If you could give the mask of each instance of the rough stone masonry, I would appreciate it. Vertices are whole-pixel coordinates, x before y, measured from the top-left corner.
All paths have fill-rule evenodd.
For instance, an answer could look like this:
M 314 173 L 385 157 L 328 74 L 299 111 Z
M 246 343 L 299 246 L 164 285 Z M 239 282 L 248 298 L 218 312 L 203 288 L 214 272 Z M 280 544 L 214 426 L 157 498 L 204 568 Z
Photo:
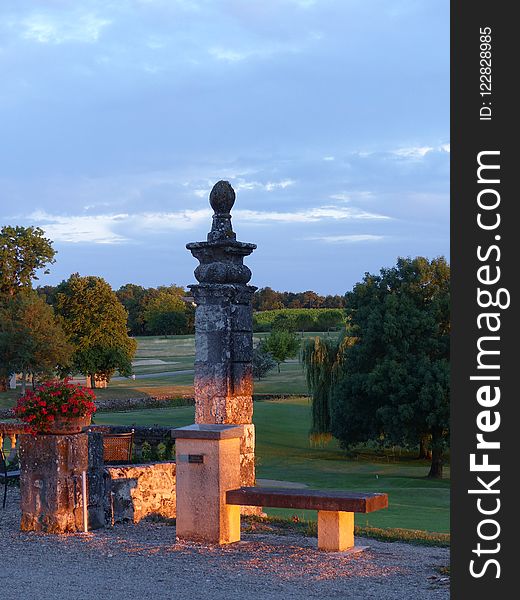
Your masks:
M 252 422 L 253 407 L 252 394 L 253 387 L 252 360 L 253 341 L 252 332 L 252 295 L 257 288 L 248 284 L 252 274 L 249 268 L 243 264 L 243 259 L 257 249 L 255 244 L 238 242 L 232 228 L 230 211 L 235 201 L 235 193 L 228 181 L 218 181 L 209 195 L 210 204 L 214 211 L 212 227 L 205 242 L 188 243 L 186 247 L 200 263 L 194 273 L 199 284 L 189 286 L 196 304 L 195 325 L 195 422 L 199 424 L 229 424 L 244 425 L 244 436 L 241 440 L 241 485 L 253 486 L 255 482 L 254 450 L 255 440 Z

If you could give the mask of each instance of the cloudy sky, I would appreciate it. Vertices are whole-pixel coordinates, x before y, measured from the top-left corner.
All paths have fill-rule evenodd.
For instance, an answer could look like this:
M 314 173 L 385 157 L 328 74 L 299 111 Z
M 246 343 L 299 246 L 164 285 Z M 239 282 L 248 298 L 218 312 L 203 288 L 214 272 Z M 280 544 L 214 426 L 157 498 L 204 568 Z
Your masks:
M 218 179 L 228 179 L 238 193 L 232 220 L 239 239 L 259 245 L 247 263 L 253 270 L 253 285 L 296 291 L 310 289 L 323 293 L 343 293 L 369 272 L 394 264 L 397 256 L 447 256 L 449 249 L 449 0 L 2 0 L 0 4 L 0 224 L 39 225 L 54 242 L 58 261 L 40 283 L 57 283 L 73 272 L 103 276 L 116 288 L 129 281 L 147 286 L 192 283 L 196 262 L 185 248 L 187 242 L 203 240 L 211 225 L 208 192 Z

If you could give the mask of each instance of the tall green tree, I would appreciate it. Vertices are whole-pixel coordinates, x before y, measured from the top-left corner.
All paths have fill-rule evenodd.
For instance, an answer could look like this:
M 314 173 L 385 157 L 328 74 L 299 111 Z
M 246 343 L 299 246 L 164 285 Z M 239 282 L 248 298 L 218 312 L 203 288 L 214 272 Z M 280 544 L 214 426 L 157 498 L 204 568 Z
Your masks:
M 22 393 L 24 393 L 28 377 L 35 378 L 54 375 L 59 367 L 64 367 L 70 363 L 72 348 L 68 342 L 61 323 L 50 306 L 32 290 L 23 290 L 0 301 L 0 367 L 6 376 L 12 373 L 22 373 Z
M 185 290 L 179 286 L 159 287 L 156 296 L 149 301 L 144 316 L 148 333 L 155 335 L 171 335 L 187 333 L 188 321 L 186 304 L 183 298 L 186 294 Z
M 37 227 L 5 226 L 0 229 L 0 296 L 12 295 L 20 288 L 31 288 L 33 280 L 38 280 L 36 272 L 55 262 L 54 257 L 56 252 L 52 247 L 52 241 L 44 237 L 44 231 Z M 48 269 L 43 271 L 48 274 Z
M 15 295 L 18 290 L 32 288 L 32 280 L 37 280 L 37 270 L 44 269 L 44 273 L 48 273 L 45 267 L 54 262 L 55 251 L 52 247 L 52 242 L 44 236 L 43 230 L 37 227 L 3 226 L 0 230 L 0 300 Z M 0 391 L 5 391 L 7 387 L 7 376 L 0 373 Z
M 96 376 L 109 380 L 116 370 L 123 376 L 129 376 L 132 371 L 131 362 L 137 348 L 137 342 L 127 334 L 127 313 L 108 283 L 100 277 L 88 276 L 84 278 L 75 273 L 66 281 L 60 284 L 57 295 L 57 311 L 63 319 L 65 330 L 74 348 L 73 359 L 74 368 L 90 378 L 91 383 L 94 387 Z
M 128 328 L 131 335 L 144 335 L 146 323 L 144 314 L 148 297 L 147 290 L 142 286 L 130 283 L 126 283 L 116 291 L 116 295 L 125 308 L 128 314 Z
M 307 384 L 312 400 L 312 425 L 310 435 L 311 441 L 316 442 L 328 441 L 331 437 L 332 396 L 333 388 L 341 368 L 346 349 L 355 342 L 355 338 L 348 337 L 345 330 L 335 339 L 329 337 L 323 338 L 318 336 L 307 340 L 302 346 L 302 363 L 305 370 Z
M 442 477 L 442 454 L 449 436 L 449 334 L 450 330 L 449 293 L 450 268 L 444 257 L 430 260 L 420 257 L 414 259 L 399 258 L 395 267 L 381 270 L 379 275 L 366 274 L 364 280 L 345 296 L 351 328 L 358 342 L 345 350 L 341 370 L 332 392 L 332 433 L 345 446 L 364 441 L 378 439 L 383 443 L 415 446 L 423 435 L 431 435 L 432 460 L 429 477 Z
M 271 354 L 276 362 L 278 367 L 278 371 L 280 374 L 280 366 L 284 361 L 297 355 L 300 348 L 300 341 L 295 333 L 282 329 L 274 331 L 266 338 L 262 341 L 261 346 L 262 350 Z
M 259 380 L 266 375 L 274 368 L 278 365 L 277 364 L 271 353 L 267 351 L 260 345 L 253 349 L 252 362 L 253 377 L 257 378 Z

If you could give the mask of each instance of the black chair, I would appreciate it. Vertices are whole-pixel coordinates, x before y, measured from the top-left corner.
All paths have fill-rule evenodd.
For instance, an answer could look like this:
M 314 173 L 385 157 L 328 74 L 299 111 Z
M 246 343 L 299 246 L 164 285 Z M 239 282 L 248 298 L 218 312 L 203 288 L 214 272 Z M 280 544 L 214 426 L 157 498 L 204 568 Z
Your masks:
M 103 445 L 103 456 L 105 464 L 127 464 L 131 463 L 133 445 L 134 429 L 130 433 L 121 433 L 117 434 L 107 433 L 102 433 Z
M 4 483 L 3 509 L 5 509 L 7 497 L 7 492 L 8 484 L 10 480 L 19 479 L 20 475 L 20 470 L 14 470 L 8 469 L 7 459 L 6 458 L 2 447 L 0 445 L 0 483 Z

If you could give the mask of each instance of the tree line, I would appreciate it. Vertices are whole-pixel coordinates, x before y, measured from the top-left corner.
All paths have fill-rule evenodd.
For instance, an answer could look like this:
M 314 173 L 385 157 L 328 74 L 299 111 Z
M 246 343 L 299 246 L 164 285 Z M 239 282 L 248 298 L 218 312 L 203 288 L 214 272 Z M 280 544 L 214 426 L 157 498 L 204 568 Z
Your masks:
M 194 333 L 194 307 L 189 291 L 182 287 L 174 284 L 168 286 L 146 287 L 128 282 L 114 292 L 128 314 L 127 321 L 128 332 L 132 336 L 163 335 L 178 335 Z M 340 306 L 344 304 L 344 296 L 321 296 L 311 291 L 298 293 L 288 292 L 275 292 L 269 288 L 260 288 L 253 296 L 254 323 L 255 331 L 271 331 L 274 319 L 287 319 L 287 329 L 292 328 L 297 331 L 324 331 L 340 327 L 345 318 Z M 59 286 L 46 285 L 36 287 L 36 292 L 45 299 L 47 303 L 55 307 Z
M 264 287 L 257 290 L 253 297 L 253 311 L 264 311 L 284 309 L 317 309 L 321 308 L 336 309 L 340 309 L 345 307 L 345 297 L 341 295 L 320 295 L 313 291 L 295 292 L 282 292 L 276 291 L 269 287 Z

